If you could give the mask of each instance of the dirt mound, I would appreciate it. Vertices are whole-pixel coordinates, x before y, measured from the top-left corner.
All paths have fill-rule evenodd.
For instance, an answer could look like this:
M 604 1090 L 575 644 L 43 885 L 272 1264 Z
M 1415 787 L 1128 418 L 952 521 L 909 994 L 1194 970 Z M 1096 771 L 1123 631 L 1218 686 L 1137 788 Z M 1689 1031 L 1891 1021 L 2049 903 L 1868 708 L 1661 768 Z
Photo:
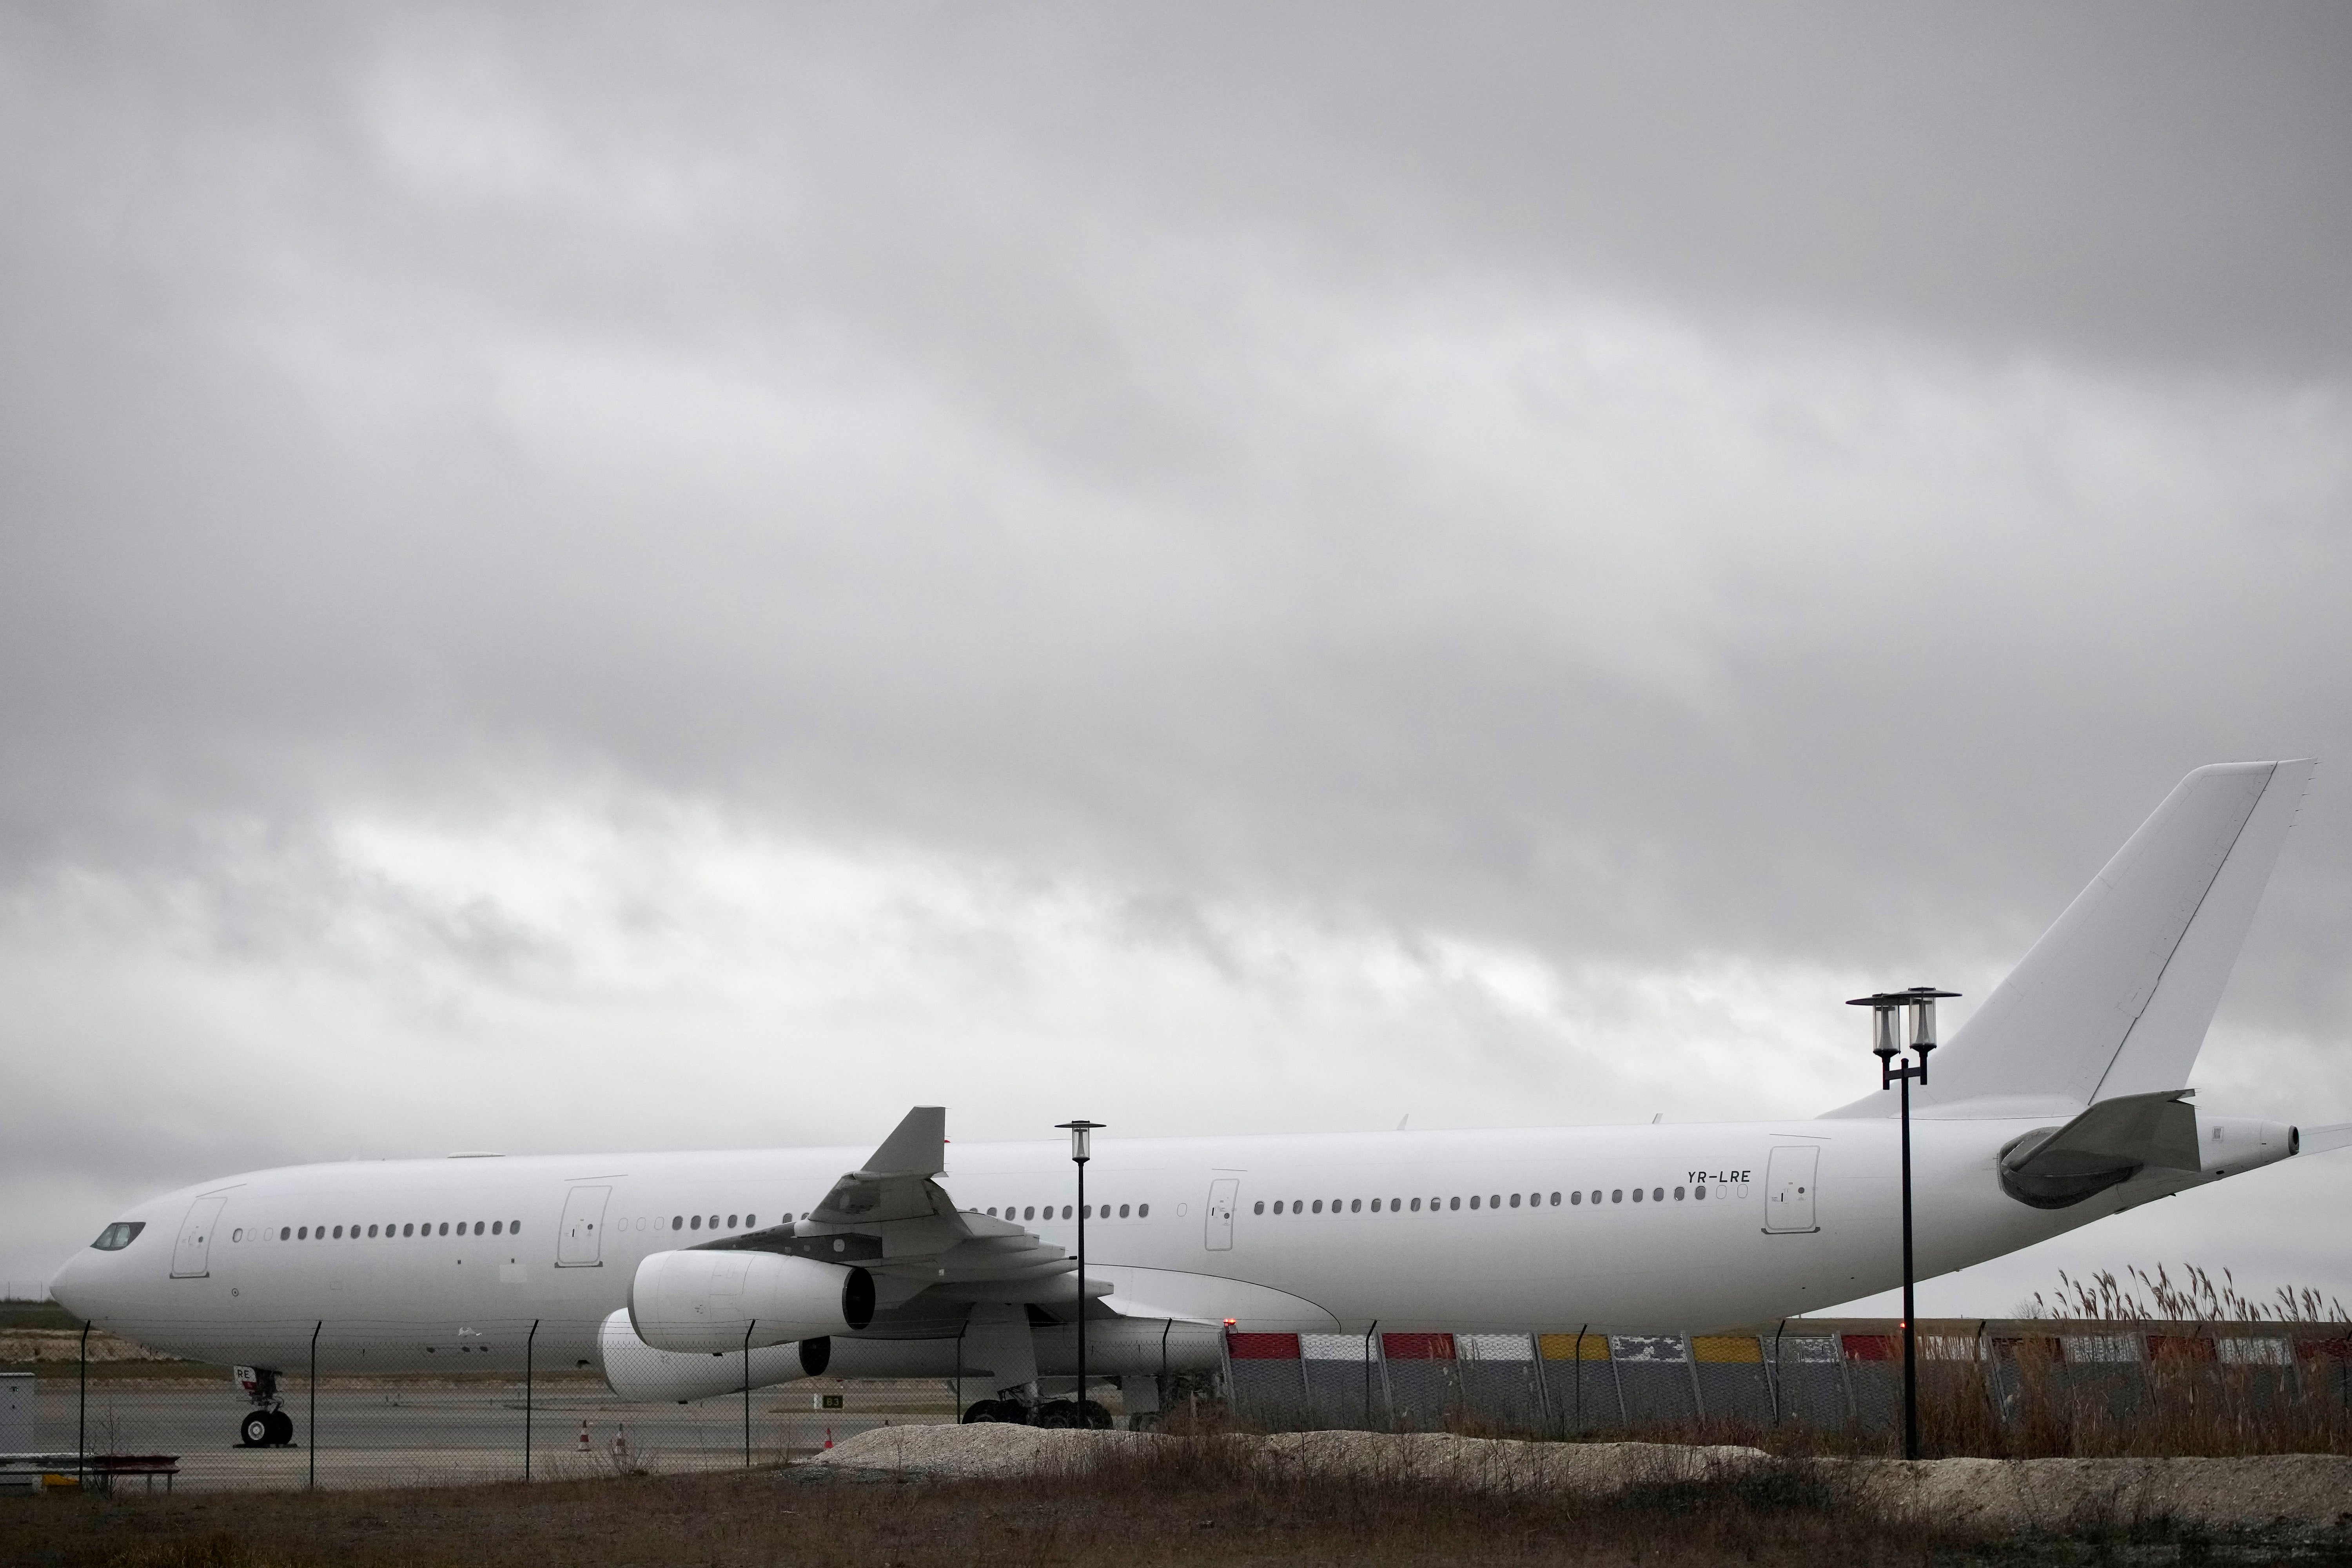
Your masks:
M 1432 1486 L 1482 1492 L 1547 1490 L 1603 1498 L 1638 1488 L 1727 1482 L 1774 1474 L 1801 1475 L 1874 1519 L 1986 1537 L 2128 1532 L 2163 1527 L 2217 1535 L 2352 1532 L 2352 1458 L 2312 1454 L 2253 1458 L 1900 1461 L 1835 1459 L 1782 1461 L 1754 1448 L 1631 1443 L 1547 1443 L 1473 1438 L 1444 1434 L 1385 1434 L 1340 1431 L 1198 1438 L 979 1424 L 883 1427 L 859 1434 L 807 1464 L 856 1473 L 967 1479 L 1008 1479 L 1076 1472 L 1118 1456 L 1181 1458 L 1169 1445 L 1215 1444 L 1251 1465 L 1301 1479 Z

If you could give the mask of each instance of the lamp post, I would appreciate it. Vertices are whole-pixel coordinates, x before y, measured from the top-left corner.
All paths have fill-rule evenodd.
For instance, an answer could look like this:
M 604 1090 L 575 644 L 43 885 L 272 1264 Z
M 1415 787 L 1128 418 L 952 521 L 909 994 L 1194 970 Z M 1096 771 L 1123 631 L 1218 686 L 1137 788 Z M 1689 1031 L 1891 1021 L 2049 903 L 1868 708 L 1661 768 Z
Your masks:
M 1076 1167 L 1077 1207 L 1077 1391 L 1074 1407 L 1075 1426 L 1083 1428 L 1089 1425 L 1087 1408 L 1087 1335 L 1086 1230 L 1087 1208 L 1085 1197 L 1085 1167 L 1090 1157 L 1090 1131 L 1106 1125 L 1079 1118 L 1056 1127 L 1070 1133 L 1072 1159 Z
M 1927 1085 L 1928 1056 L 1937 1046 L 1935 1001 L 1959 995 L 1927 986 L 1915 986 L 1905 991 L 1881 993 L 1849 1000 L 1848 1005 L 1874 1009 L 1874 1052 L 1882 1061 L 1882 1088 L 1899 1088 L 1903 1293 L 1902 1309 L 1905 1458 L 1912 1461 L 1920 1458 L 1916 1402 L 1916 1322 L 1909 1089 L 1912 1079 Z M 1895 1065 L 1904 1049 L 1902 1015 L 1906 1008 L 1910 1015 L 1909 1047 L 1917 1057 L 1916 1064 Z

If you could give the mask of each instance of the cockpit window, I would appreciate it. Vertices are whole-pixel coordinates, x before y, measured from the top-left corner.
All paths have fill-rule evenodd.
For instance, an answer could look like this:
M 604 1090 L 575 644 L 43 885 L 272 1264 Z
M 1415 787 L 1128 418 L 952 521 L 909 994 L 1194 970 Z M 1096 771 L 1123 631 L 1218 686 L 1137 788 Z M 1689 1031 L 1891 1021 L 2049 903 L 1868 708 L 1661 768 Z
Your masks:
M 94 1249 L 110 1251 L 120 1250 L 127 1247 L 144 1229 L 144 1222 L 116 1222 L 106 1227 L 92 1244 Z

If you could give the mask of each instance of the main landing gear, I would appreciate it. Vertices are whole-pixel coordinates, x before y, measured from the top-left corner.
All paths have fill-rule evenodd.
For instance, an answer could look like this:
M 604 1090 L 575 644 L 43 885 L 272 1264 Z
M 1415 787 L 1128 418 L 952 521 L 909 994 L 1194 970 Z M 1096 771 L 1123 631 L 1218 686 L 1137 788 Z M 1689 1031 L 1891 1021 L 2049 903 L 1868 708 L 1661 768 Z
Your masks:
M 1056 1400 L 1032 1406 L 1014 1399 L 989 1399 L 976 1402 L 961 1415 L 963 1424 L 995 1423 L 1030 1425 L 1044 1428 L 1078 1428 L 1110 1429 L 1113 1421 L 1106 1408 L 1096 1401 Z
M 277 1374 L 273 1370 L 238 1367 L 236 1371 L 238 1385 L 251 1399 L 256 1406 L 244 1416 L 239 1426 L 239 1444 L 247 1447 L 290 1446 L 294 1433 L 292 1418 L 280 1408 L 277 1388 Z

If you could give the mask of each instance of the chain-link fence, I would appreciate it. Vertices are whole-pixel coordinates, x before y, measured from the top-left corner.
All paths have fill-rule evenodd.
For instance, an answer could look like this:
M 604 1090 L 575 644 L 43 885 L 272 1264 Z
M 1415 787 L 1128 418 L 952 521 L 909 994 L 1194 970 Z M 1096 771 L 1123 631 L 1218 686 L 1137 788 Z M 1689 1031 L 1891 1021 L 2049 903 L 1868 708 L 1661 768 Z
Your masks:
M 786 1463 L 877 1426 L 952 1422 L 981 1390 L 952 1376 L 898 1381 L 830 1378 L 795 1344 L 708 1355 L 656 1352 L 599 1322 L 491 1321 L 448 1330 L 373 1321 L 242 1323 L 210 1363 L 184 1323 L 154 1334 L 191 1359 L 164 1360 L 131 1331 L 0 1331 L 0 1487 L 358 1488 L 705 1470 Z M 1901 1342 L 1894 1323 L 1796 1320 L 1753 1333 L 1457 1334 L 1427 1331 L 1316 1335 L 1230 1332 L 1221 1338 L 1224 1417 L 1254 1429 L 1438 1430 L 1568 1438 L 1615 1436 L 1749 1440 L 1792 1434 L 1864 1448 L 1894 1444 L 1902 1420 Z M 2036 1323 L 1925 1324 L 1918 1338 L 1923 1422 L 1931 1451 L 1948 1453 L 2352 1451 L 2352 1336 L 2342 1325 Z M 1123 1418 L 1117 1389 L 1104 1384 L 1095 1396 Z
M 735 1354 L 683 1356 L 598 1341 L 601 1322 L 491 1321 L 443 1331 L 380 1321 L 241 1324 L 213 1362 L 198 1333 L 179 1323 L 153 1336 L 198 1359 L 166 1359 L 143 1348 L 135 1323 L 107 1331 L 9 1335 L 17 1358 L 33 1343 L 43 1356 L 0 1375 L 0 1488 L 79 1485 L 161 1489 L 342 1488 L 555 1479 L 764 1466 L 803 1457 L 875 1426 L 951 1422 L 959 1412 L 953 1380 L 841 1380 L 806 1374 L 798 1346 L 754 1347 Z M 446 1371 L 389 1370 L 383 1362 L 446 1359 Z

